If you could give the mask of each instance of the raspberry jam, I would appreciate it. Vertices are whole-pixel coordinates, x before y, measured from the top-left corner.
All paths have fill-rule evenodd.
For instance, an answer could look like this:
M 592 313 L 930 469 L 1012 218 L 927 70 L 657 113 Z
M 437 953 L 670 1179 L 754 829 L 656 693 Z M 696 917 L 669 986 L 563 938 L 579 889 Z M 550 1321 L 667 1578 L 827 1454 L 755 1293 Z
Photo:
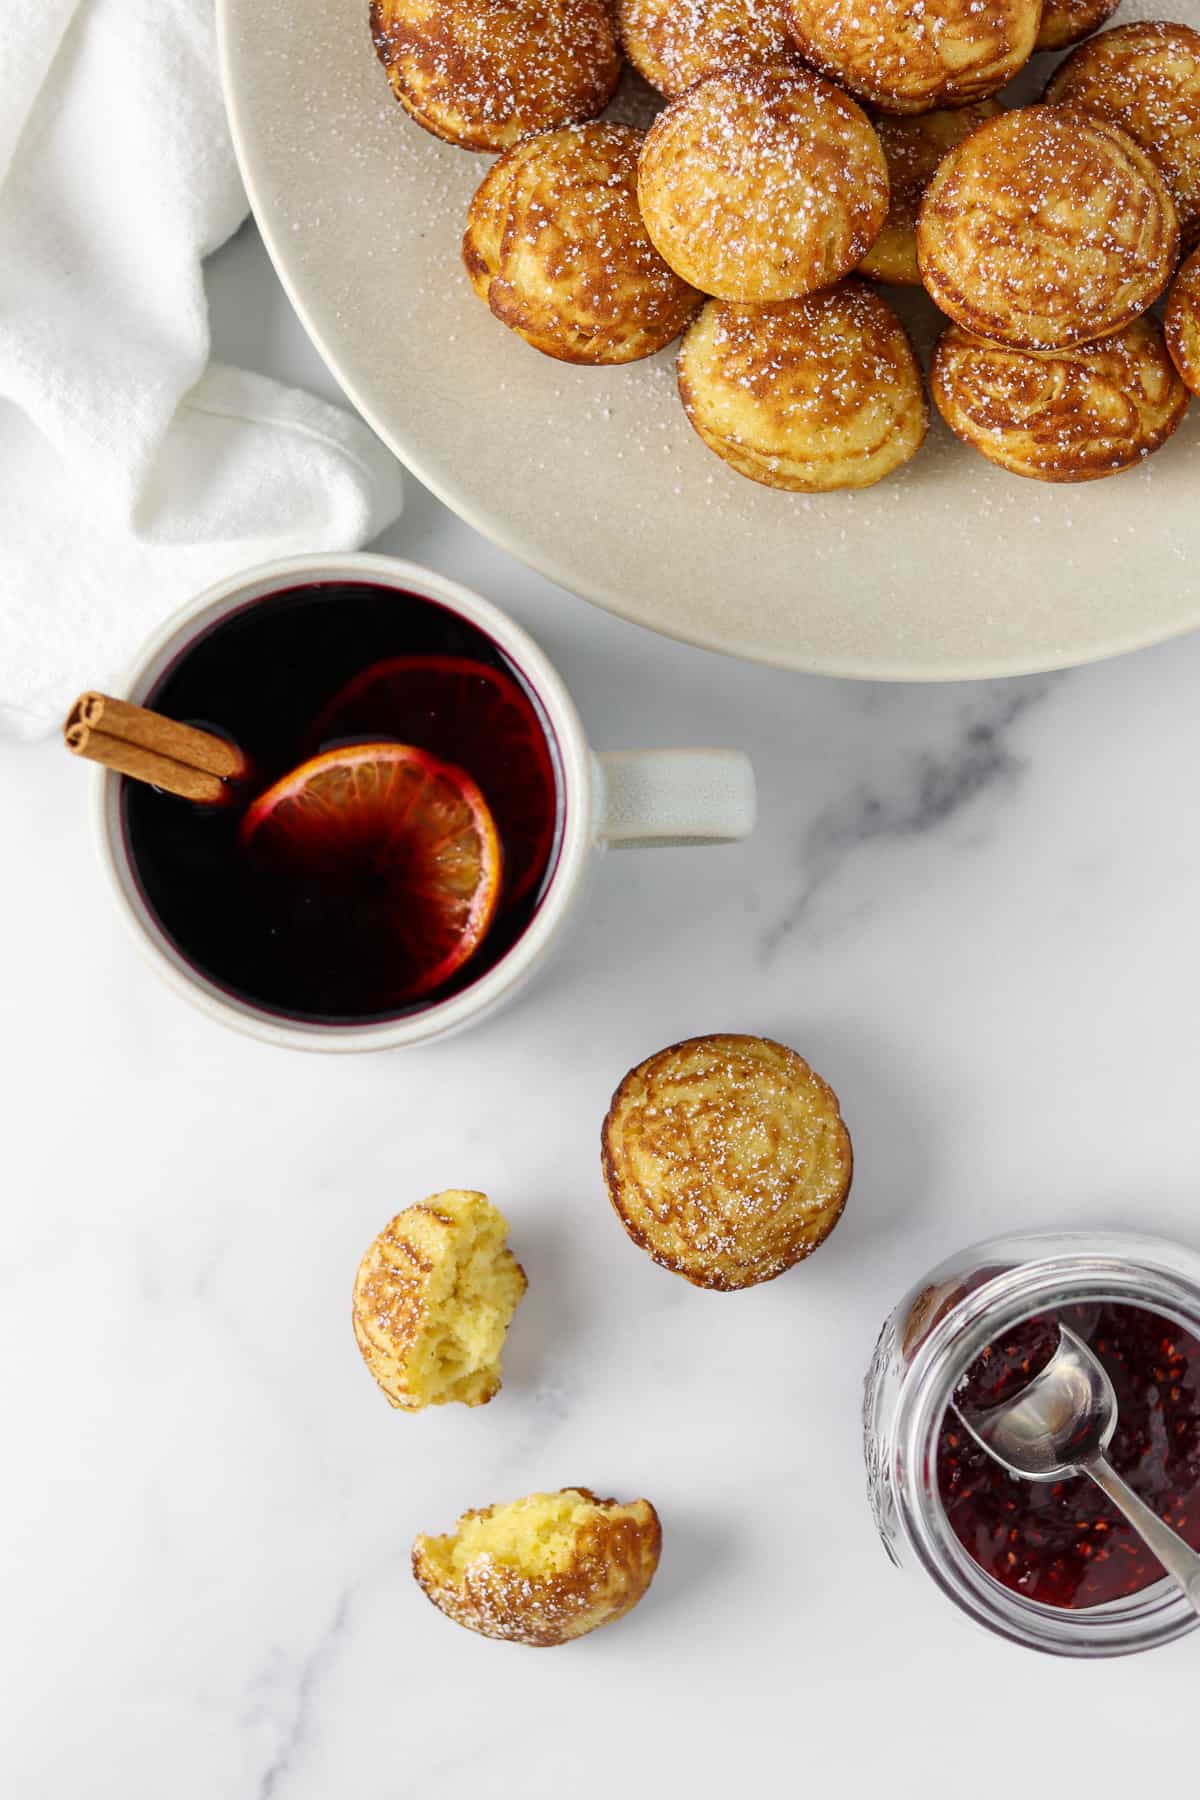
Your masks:
M 1058 1319 L 1052 1315 L 1042 1314 L 1020 1323 L 988 1347 L 970 1367 L 955 1387 L 954 1401 L 961 1410 L 970 1412 L 987 1410 L 1014 1398 L 1047 1367 L 1057 1351 L 1060 1341 Z M 1078 1330 L 1078 1323 L 1072 1318 L 1067 1321 Z
M 938 1448 L 938 1487 L 948 1522 L 968 1555 L 995 1580 L 1024 1597 L 1063 1609 L 1086 1609 L 1131 1596 L 1163 1579 L 1163 1570 L 1115 1508 L 1086 1476 L 1043 1485 L 1010 1477 L 962 1427 L 951 1409 L 942 1422 Z M 1200 1340 L 1167 1318 L 1134 1305 L 1108 1304 L 1064 1311 L 1063 1320 L 1088 1341 L 1112 1379 L 1120 1418 L 1108 1459 L 1135 1492 L 1194 1548 L 1200 1550 Z M 971 1366 L 955 1391 L 959 1404 L 980 1409 L 1012 1397 L 1046 1366 L 1057 1345 L 1057 1323 L 1043 1314 L 1010 1331 Z

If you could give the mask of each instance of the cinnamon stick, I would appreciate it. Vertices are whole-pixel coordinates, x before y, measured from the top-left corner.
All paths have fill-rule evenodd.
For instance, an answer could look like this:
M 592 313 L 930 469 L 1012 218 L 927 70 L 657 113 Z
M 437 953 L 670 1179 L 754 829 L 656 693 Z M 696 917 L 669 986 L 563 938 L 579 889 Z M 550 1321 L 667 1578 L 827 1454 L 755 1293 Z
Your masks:
M 92 691 L 78 698 L 63 727 L 66 746 L 75 754 L 130 777 L 201 804 L 219 805 L 230 798 L 230 784 L 246 777 L 249 765 L 241 750 L 220 737 L 124 701 Z

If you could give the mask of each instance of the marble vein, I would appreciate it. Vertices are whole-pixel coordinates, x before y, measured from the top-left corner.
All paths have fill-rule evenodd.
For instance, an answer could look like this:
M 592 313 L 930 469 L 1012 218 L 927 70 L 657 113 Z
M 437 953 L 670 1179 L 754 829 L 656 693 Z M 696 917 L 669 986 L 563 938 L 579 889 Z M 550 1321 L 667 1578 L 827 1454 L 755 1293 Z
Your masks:
M 1056 675 L 1019 680 L 986 690 L 964 710 L 952 743 L 942 752 L 923 748 L 903 756 L 891 785 L 861 780 L 850 792 L 818 814 L 803 834 L 799 857 L 802 879 L 799 892 L 760 934 L 757 957 L 761 966 L 769 965 L 791 937 L 807 925 L 816 901 L 830 888 L 849 859 L 868 845 L 914 839 L 939 830 L 987 794 L 1016 787 L 1027 766 L 1027 760 L 1012 747 L 1011 731 L 1064 677 Z
M 265 1691 L 246 1715 L 245 1724 L 254 1725 L 266 1718 L 278 1726 L 279 1739 L 255 1786 L 256 1800 L 275 1800 L 284 1790 L 283 1785 L 296 1767 L 311 1734 L 316 1701 L 320 1685 L 341 1645 L 350 1609 L 350 1591 L 348 1587 L 341 1592 L 329 1624 L 294 1672 L 280 1670 L 281 1658 L 276 1657 L 260 1675 L 255 1685 Z

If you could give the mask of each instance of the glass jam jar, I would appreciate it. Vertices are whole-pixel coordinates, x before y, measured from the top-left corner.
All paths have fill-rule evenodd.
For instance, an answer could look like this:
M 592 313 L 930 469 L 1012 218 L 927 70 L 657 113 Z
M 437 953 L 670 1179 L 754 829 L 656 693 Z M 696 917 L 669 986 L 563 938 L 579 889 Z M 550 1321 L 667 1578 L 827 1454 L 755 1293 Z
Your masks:
M 864 1439 L 869 1497 L 882 1541 L 895 1564 L 920 1568 L 973 1620 L 1015 1642 L 1047 1652 L 1078 1657 L 1111 1656 L 1147 1649 L 1180 1638 L 1200 1623 L 1184 1596 L 1165 1577 L 1124 1598 L 1076 1608 L 1046 1604 L 1001 1584 L 969 1554 L 950 1525 L 939 1484 L 939 1448 L 944 1420 L 955 1386 L 984 1351 L 1033 1315 L 1081 1307 L 1128 1307 L 1156 1313 L 1200 1339 L 1200 1253 L 1173 1243 L 1133 1234 L 1094 1231 L 992 1239 L 949 1258 L 908 1293 L 885 1322 L 865 1384 Z

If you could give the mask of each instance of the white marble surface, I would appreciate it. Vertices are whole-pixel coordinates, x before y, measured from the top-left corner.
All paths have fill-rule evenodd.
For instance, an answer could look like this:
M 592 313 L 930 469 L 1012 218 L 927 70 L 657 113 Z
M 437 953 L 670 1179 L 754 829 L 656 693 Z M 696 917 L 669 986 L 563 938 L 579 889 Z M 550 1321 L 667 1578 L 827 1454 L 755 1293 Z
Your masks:
M 1200 751 L 1200 638 L 1051 680 L 940 690 L 845 686 L 719 661 L 602 616 L 491 550 L 412 485 L 408 517 L 385 544 L 489 592 L 536 634 L 570 681 L 598 746 L 730 742 L 750 749 L 760 774 L 761 827 L 746 848 L 609 857 L 566 957 L 517 1007 L 467 1037 L 416 1055 L 337 1060 L 280 1053 L 231 1036 L 180 1005 L 134 957 L 92 865 L 80 771 L 52 747 L 0 755 L 7 852 L 0 904 L 4 944 L 3 1425 L 0 1791 L 16 1800 L 396 1800 L 804 1793 L 983 1798 L 1059 1791 L 1066 1736 L 1074 1792 L 1190 1791 L 1200 1640 L 1106 1667 L 1053 1664 L 976 1634 L 930 1589 L 886 1563 L 865 1505 L 858 1439 L 859 1382 L 881 1319 L 906 1284 L 953 1247 L 1002 1227 L 1122 1222 L 1200 1241 L 1200 1111 L 1197 1080 L 1200 848 L 1191 757 Z M 609 1092 L 629 1064 L 668 1041 L 714 1027 L 767 1032 L 797 1045 L 840 1091 L 859 1169 L 846 1219 L 818 1257 L 774 1284 L 735 1297 L 703 1294 L 649 1264 L 614 1223 L 599 1179 L 596 1137 Z M 428 1606 L 407 1573 L 412 1533 L 447 1527 L 461 1507 L 575 1481 L 656 1501 L 666 1526 L 662 1569 L 648 1600 L 620 1627 L 539 1655 L 458 1632 Z M 485 1187 L 508 1214 L 531 1287 L 510 1337 L 504 1391 L 488 1409 L 392 1414 L 360 1365 L 348 1324 L 349 1283 L 365 1243 L 397 1207 L 447 1184 Z M 329 390 L 248 230 L 218 261 L 213 288 L 221 353 Z

